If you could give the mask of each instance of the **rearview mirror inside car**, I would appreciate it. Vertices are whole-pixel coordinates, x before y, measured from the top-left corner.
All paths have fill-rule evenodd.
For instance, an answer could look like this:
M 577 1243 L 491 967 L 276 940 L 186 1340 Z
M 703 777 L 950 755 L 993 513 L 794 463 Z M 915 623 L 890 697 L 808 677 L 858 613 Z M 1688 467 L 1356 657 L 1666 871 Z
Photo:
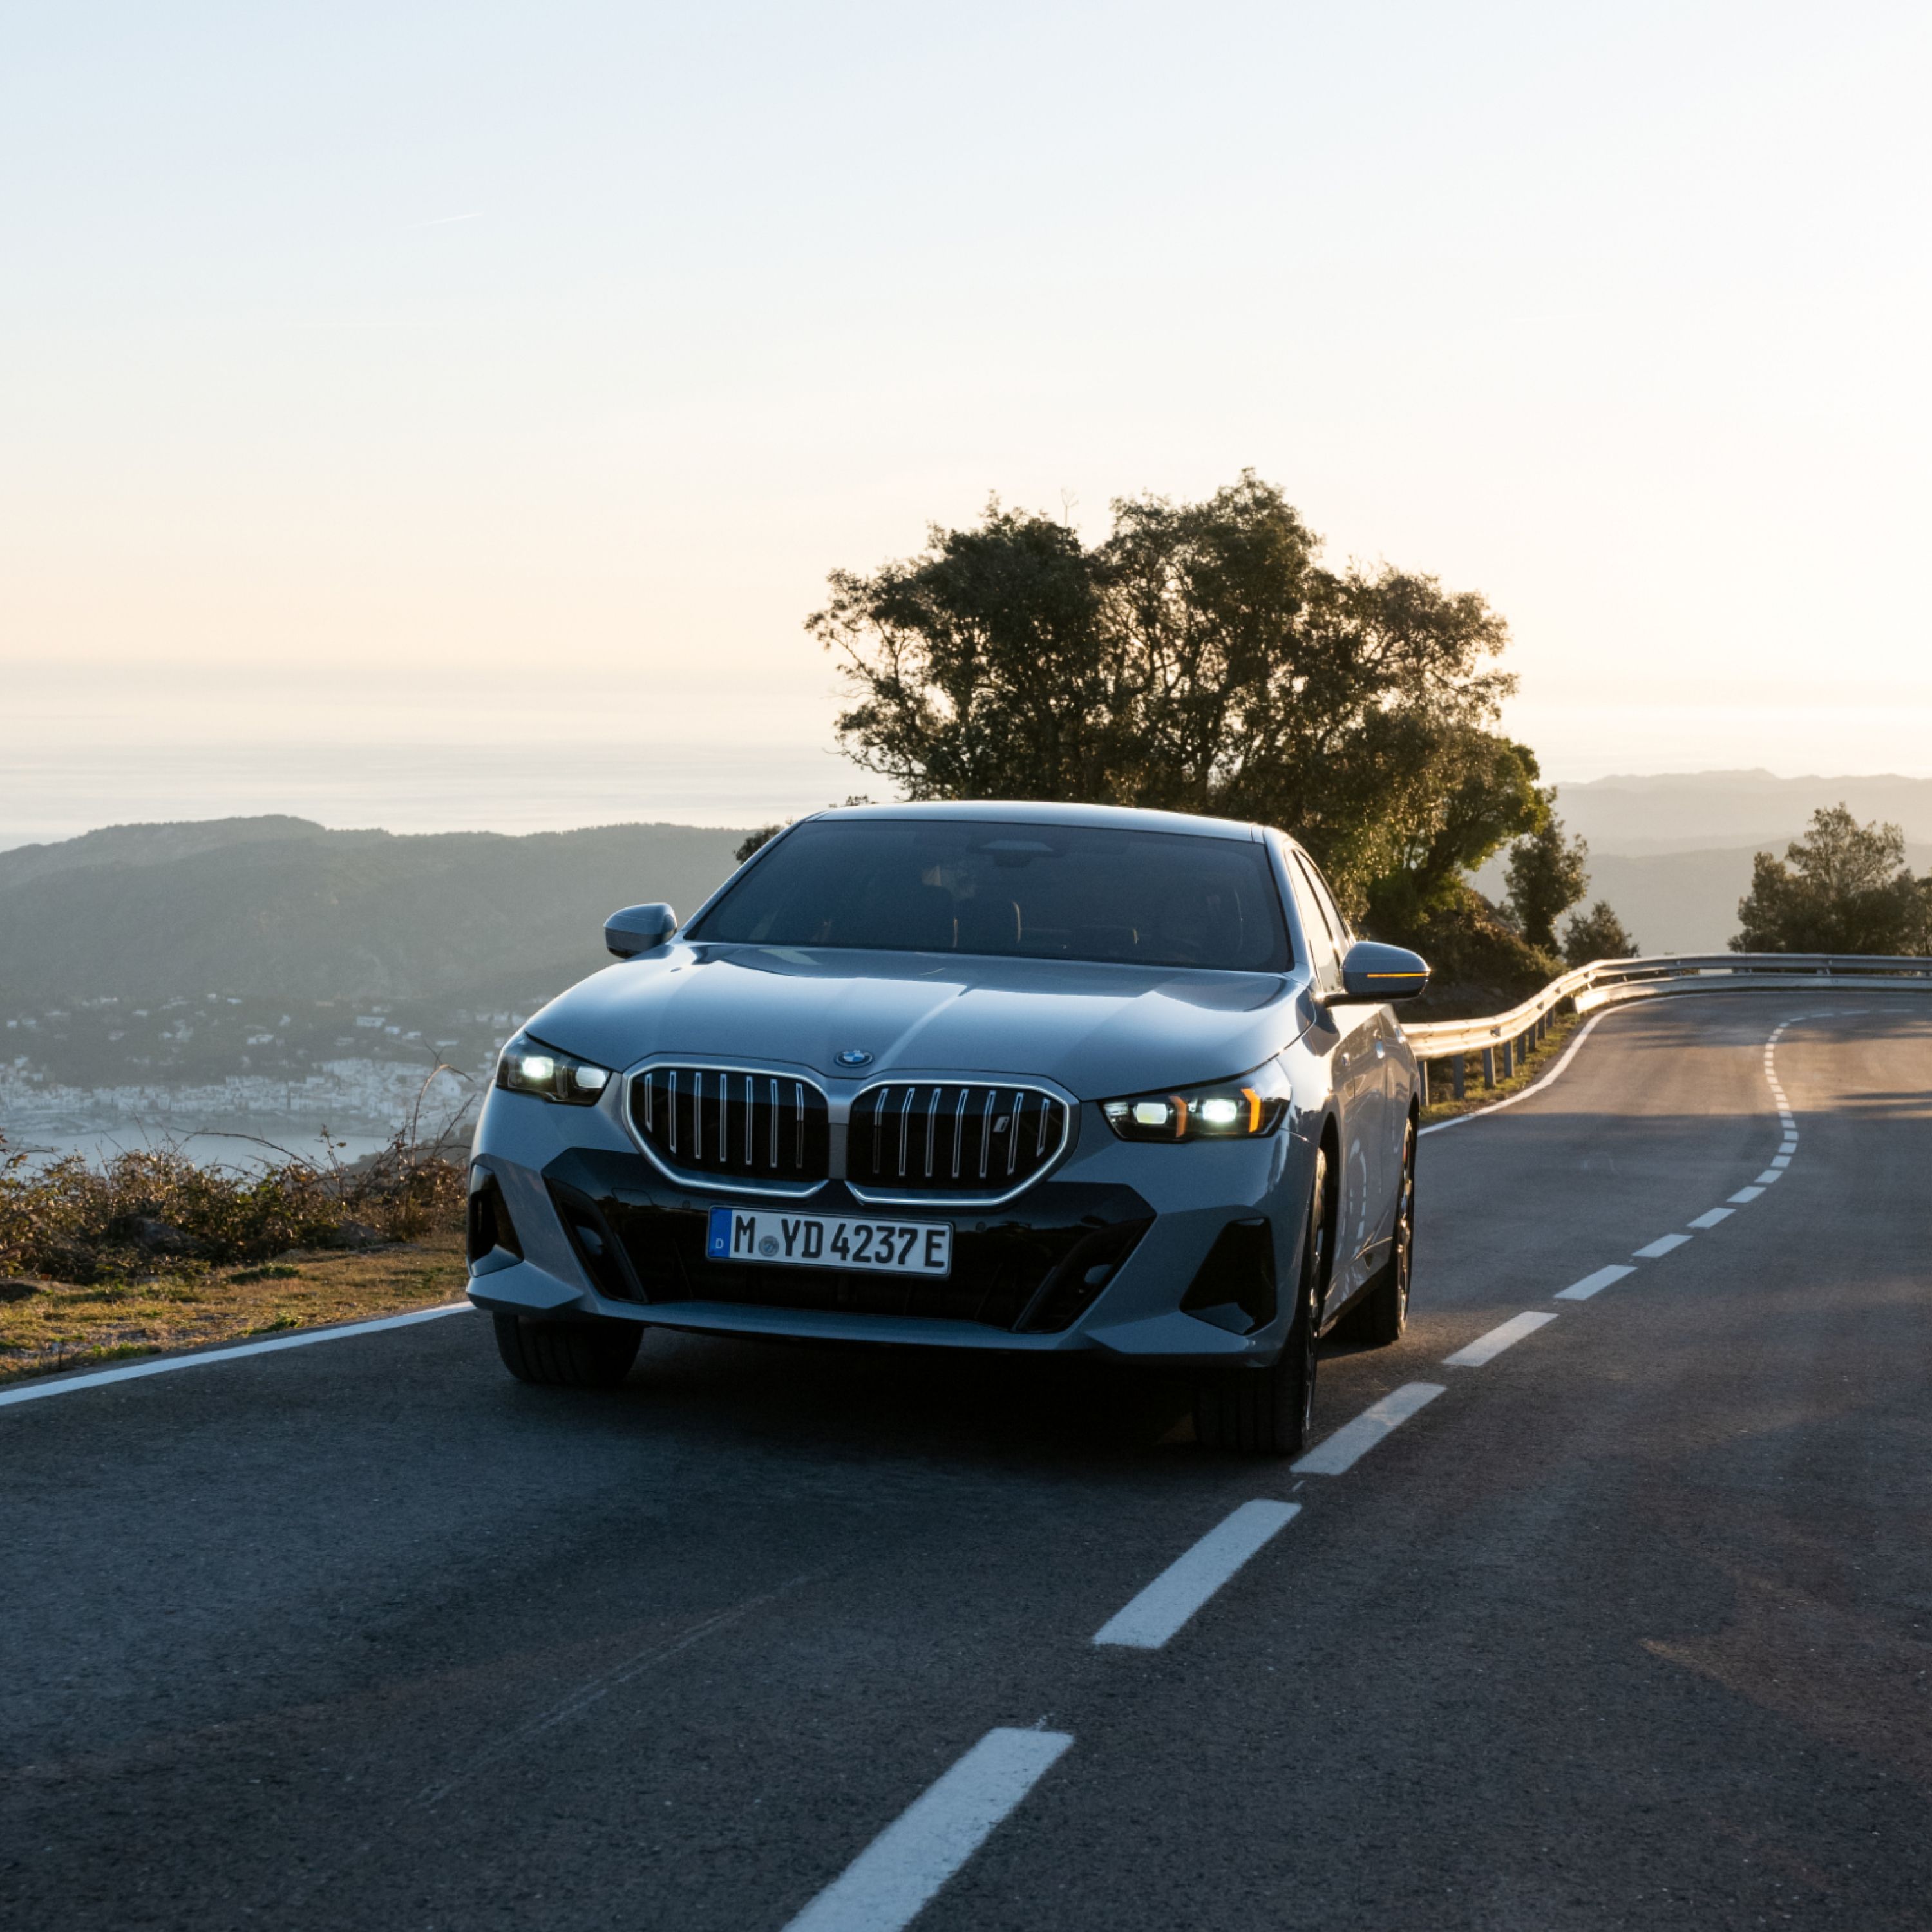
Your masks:
M 1352 945 L 1342 962 L 1343 990 L 1339 998 L 1348 1002 L 1381 1002 L 1409 998 L 1422 992 L 1426 987 L 1431 969 L 1419 956 L 1407 950 L 1377 942 L 1363 940 Z
M 628 958 L 665 943 L 676 931 L 678 922 L 674 910 L 668 904 L 657 902 L 632 906 L 613 913 L 604 922 L 604 937 L 608 951 L 619 958 Z

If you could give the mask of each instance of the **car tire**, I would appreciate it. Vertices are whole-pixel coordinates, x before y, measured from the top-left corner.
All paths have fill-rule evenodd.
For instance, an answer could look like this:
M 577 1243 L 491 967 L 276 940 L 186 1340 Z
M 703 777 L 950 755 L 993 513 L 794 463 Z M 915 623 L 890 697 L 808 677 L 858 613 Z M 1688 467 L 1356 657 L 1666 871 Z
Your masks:
M 1329 1272 L 1330 1232 L 1326 1154 L 1318 1153 L 1298 1277 L 1296 1305 L 1278 1360 L 1265 1369 L 1244 1368 L 1209 1372 L 1196 1383 L 1193 1415 L 1197 1441 L 1207 1448 L 1258 1455 L 1286 1456 L 1303 1448 L 1312 1420 L 1320 1304 Z
M 1412 1266 L 1414 1230 L 1416 1129 L 1412 1118 L 1406 1125 L 1391 1253 L 1358 1304 L 1344 1319 L 1348 1338 L 1373 1346 L 1386 1346 L 1400 1340 L 1406 1331 Z
M 531 1318 L 511 1312 L 494 1311 L 494 1325 L 498 1352 L 505 1366 L 518 1380 L 533 1385 L 584 1389 L 614 1388 L 623 1384 L 639 1351 L 643 1324 L 604 1318 L 566 1321 Z

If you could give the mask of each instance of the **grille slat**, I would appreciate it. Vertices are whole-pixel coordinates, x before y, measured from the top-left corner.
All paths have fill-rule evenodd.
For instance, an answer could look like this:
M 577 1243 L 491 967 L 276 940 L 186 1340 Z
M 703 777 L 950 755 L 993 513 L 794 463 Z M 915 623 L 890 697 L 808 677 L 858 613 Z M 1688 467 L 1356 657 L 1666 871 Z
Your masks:
M 1004 1193 L 1030 1184 L 1058 1157 L 1070 1129 L 1070 1111 L 1064 1102 L 1037 1090 L 950 1082 L 886 1083 L 866 1090 L 854 1102 L 848 1143 L 848 1180 L 871 1191 L 938 1194 Z
M 829 1174 L 830 1130 L 825 1095 L 810 1083 L 746 1071 L 660 1066 L 635 1075 L 630 1084 L 629 1103 L 633 1126 L 665 1164 L 689 1173 L 748 1180 L 817 1184 Z

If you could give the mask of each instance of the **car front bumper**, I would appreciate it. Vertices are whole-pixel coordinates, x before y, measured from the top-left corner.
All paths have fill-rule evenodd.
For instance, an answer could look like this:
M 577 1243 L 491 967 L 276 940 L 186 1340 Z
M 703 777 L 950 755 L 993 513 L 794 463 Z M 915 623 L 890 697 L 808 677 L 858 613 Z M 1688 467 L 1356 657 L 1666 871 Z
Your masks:
M 514 1250 L 473 1240 L 470 1297 L 482 1308 L 540 1316 L 597 1316 L 711 1334 L 795 1337 L 1031 1353 L 1096 1352 L 1125 1360 L 1193 1365 L 1266 1364 L 1280 1352 L 1289 1302 L 1250 1334 L 1182 1310 L 1180 1302 L 1228 1222 L 1264 1216 L 1270 1224 L 1277 1281 L 1291 1280 L 1312 1152 L 1304 1124 L 1293 1119 L 1267 1141 L 1166 1146 L 1120 1143 L 1090 1106 L 1072 1154 L 1052 1174 L 1004 1205 L 886 1208 L 860 1202 L 836 1179 L 793 1207 L 812 1214 L 952 1222 L 953 1266 L 945 1278 L 706 1260 L 704 1238 L 713 1206 L 771 1207 L 772 1203 L 670 1180 L 646 1161 L 617 1125 L 598 1109 L 569 1109 L 496 1090 L 487 1103 L 472 1156 L 472 1188 L 493 1189 L 514 1235 Z

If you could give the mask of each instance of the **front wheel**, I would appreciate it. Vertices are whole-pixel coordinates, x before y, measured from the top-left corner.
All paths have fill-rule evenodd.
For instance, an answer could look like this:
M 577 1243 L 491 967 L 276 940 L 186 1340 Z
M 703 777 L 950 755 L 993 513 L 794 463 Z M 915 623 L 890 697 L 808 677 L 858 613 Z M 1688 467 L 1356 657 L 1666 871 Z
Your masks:
M 640 1323 L 608 1318 L 568 1320 L 546 1319 L 493 1310 L 495 1338 L 502 1364 L 518 1380 L 535 1385 L 586 1389 L 616 1388 L 626 1380 L 638 1352 L 644 1326 Z
M 1194 1403 L 1196 1437 L 1206 1448 L 1282 1456 L 1299 1452 L 1306 1440 L 1312 1420 L 1320 1304 L 1328 1273 L 1330 1236 L 1325 1153 L 1317 1154 L 1292 1319 L 1279 1359 L 1267 1369 L 1245 1368 L 1209 1372 L 1197 1384 Z

